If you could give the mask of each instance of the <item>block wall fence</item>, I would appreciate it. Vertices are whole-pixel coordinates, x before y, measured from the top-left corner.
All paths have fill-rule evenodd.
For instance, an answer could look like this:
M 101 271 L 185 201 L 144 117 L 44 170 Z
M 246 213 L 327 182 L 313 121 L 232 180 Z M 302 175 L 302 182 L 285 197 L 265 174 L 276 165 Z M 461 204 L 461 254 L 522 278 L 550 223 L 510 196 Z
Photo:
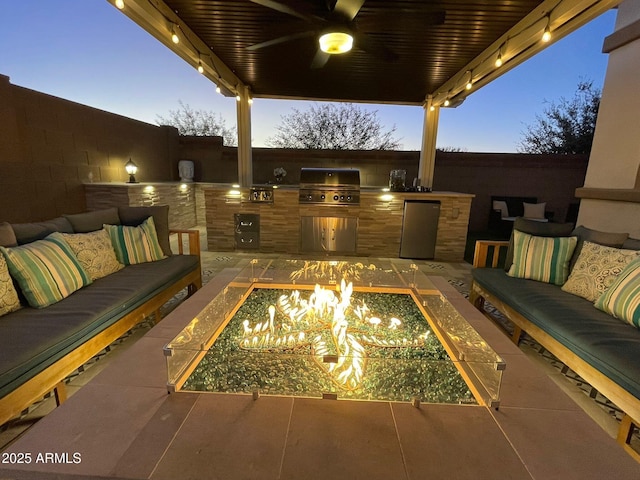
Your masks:
M 195 161 L 195 182 L 232 183 L 237 181 L 237 153 L 234 147 L 223 146 L 221 137 L 180 137 L 175 128 L 152 125 L 11 84 L 8 77 L 0 75 L 0 221 L 23 222 L 49 219 L 65 213 L 78 213 L 94 206 L 87 205 L 84 185 L 90 183 L 127 181 L 124 165 L 130 157 L 139 167 L 138 180 L 142 182 L 178 182 L 177 162 L 182 158 Z M 589 157 L 582 155 L 535 155 L 521 154 L 437 152 L 433 188 L 437 191 L 451 191 L 476 194 L 471 209 L 469 231 L 480 231 L 486 228 L 491 195 L 535 196 L 553 212 L 556 220 L 563 221 L 570 204 L 577 202 L 574 189 L 583 186 Z M 274 182 L 273 169 L 281 166 L 288 172 L 284 184 L 298 184 L 300 167 L 351 167 L 360 169 L 362 185 L 383 186 L 388 184 L 389 170 L 406 169 L 408 185 L 417 176 L 419 151 L 337 151 L 254 148 L 252 153 L 254 183 Z

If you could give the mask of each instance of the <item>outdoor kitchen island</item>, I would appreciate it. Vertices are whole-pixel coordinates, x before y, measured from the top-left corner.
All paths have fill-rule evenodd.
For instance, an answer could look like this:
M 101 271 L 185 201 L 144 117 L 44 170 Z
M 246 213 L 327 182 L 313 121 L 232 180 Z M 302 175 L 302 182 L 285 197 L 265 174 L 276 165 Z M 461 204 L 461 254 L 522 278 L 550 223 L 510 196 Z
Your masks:
M 202 184 L 205 202 L 208 249 L 214 251 L 246 250 L 268 253 L 306 253 L 301 247 L 301 225 L 305 218 L 317 217 L 341 219 L 355 223 L 357 230 L 355 251 L 351 254 L 362 256 L 398 257 L 400 248 L 404 204 L 405 200 L 440 201 L 440 211 L 434 260 L 456 262 L 463 260 L 471 203 L 474 195 L 454 192 L 386 192 L 380 187 L 360 187 L 358 204 L 304 203 L 300 201 L 300 188 L 296 186 L 275 186 L 259 186 L 251 188 L 235 188 L 229 185 Z M 259 234 L 248 237 L 242 242 L 242 232 L 237 232 L 237 226 L 241 229 L 247 227 L 249 236 L 259 225 Z M 238 218 L 253 219 L 236 226 Z M 238 214 L 250 216 L 239 218 Z M 267 193 L 263 198 L 262 191 Z

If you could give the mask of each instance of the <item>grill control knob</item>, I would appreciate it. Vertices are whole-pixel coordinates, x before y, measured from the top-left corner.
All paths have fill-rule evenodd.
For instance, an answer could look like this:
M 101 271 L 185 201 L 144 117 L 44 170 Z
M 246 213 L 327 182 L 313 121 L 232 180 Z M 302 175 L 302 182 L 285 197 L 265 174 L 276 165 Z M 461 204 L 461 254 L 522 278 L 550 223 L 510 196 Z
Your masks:
M 313 198 L 314 197 L 310 194 L 307 195 L 307 200 L 311 201 Z
M 321 194 L 320 198 L 322 199 L 320 200 L 325 200 L 325 194 Z
M 338 201 L 339 200 L 339 196 L 338 195 L 334 195 L 334 198 L 333 196 L 334 201 Z
M 347 195 L 347 201 L 351 201 L 352 199 L 353 198 L 349 195 L 348 197 Z
M 341 201 L 344 201 L 345 197 L 344 195 L 341 195 L 340 198 Z

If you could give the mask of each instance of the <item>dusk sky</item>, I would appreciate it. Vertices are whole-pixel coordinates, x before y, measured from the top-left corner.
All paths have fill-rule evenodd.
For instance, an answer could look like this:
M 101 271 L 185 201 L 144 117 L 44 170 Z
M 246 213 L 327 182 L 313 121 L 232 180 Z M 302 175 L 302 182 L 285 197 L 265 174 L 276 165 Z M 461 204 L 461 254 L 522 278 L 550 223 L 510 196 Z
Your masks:
M 170 110 L 179 109 L 179 100 L 194 108 L 220 112 L 230 127 L 236 123 L 236 100 L 216 94 L 214 85 L 117 9 L 105 0 L 4 0 L 2 4 L 3 27 L 0 31 L 0 73 L 10 77 L 11 83 L 111 112 L 154 124 L 158 115 L 167 116 Z M 437 147 L 458 147 L 470 152 L 515 152 L 526 126 L 534 122 L 536 115 L 544 114 L 545 102 L 572 97 L 580 79 L 593 80 L 595 86 L 602 87 L 608 58 L 601 50 L 604 38 L 613 32 L 616 11 L 609 11 L 580 29 L 471 95 L 456 109 L 441 108 Z M 403 150 L 420 150 L 424 110 L 420 107 L 376 105 L 362 104 L 363 109 L 378 110 L 378 117 L 386 127 L 396 126 Z M 254 147 L 265 146 L 265 140 L 274 134 L 282 116 L 291 112 L 292 107 L 304 110 L 311 102 L 256 99 L 252 107 L 252 138 Z

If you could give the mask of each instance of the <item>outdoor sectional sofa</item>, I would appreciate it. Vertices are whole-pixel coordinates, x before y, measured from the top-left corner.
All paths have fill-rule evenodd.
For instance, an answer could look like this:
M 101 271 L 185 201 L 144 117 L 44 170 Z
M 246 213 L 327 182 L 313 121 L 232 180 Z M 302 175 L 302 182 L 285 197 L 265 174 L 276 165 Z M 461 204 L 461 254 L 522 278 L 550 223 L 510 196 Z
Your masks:
M 595 231 L 581 226 L 575 229 L 569 224 L 543 224 L 518 218 L 510 241 L 480 241 L 476 244 L 470 301 L 487 316 L 494 319 L 485 307 L 487 301 L 503 314 L 513 326 L 512 341 L 517 345 L 524 331 L 620 408 L 625 414 L 618 431 L 618 442 L 640 462 L 640 455 L 629 446 L 634 426 L 640 419 L 640 328 L 595 307 L 604 295 L 616 287 L 616 281 L 638 264 L 638 256 L 628 251 L 640 251 L 640 240 L 630 239 L 627 234 L 614 234 Z M 569 279 L 574 274 L 572 286 L 576 286 L 575 280 L 593 281 L 589 273 L 599 261 L 597 252 L 604 251 L 617 255 L 616 262 L 625 251 L 627 267 L 608 265 L 604 274 L 596 273 L 605 284 L 600 286 L 604 293 L 594 302 L 566 290 L 569 280 L 563 286 L 548 282 L 512 276 L 507 272 L 514 261 L 513 256 L 517 249 L 513 236 L 524 237 L 517 231 L 531 235 L 528 239 L 575 237 L 576 246 L 568 266 Z M 636 282 L 636 292 L 638 273 L 637 268 L 633 274 Z M 498 267 L 504 258 L 505 268 Z M 585 245 L 590 248 L 582 255 Z M 503 253 L 508 248 L 506 259 Z M 634 316 L 637 322 L 638 309 Z M 511 275 L 518 274 L 512 270 Z
M 187 230 L 170 231 L 168 227 L 168 206 L 133 207 L 128 206 L 60 217 L 46 222 L 23 224 L 0 223 L 0 247 L 17 247 L 4 249 L 0 255 L 18 251 L 20 245 L 36 245 L 36 241 L 46 238 L 59 238 L 51 232 L 76 233 L 98 232 L 105 225 L 153 226 L 157 235 L 157 260 L 129 264 L 78 289 L 61 300 L 41 308 L 34 308 L 28 305 L 23 293 L 17 288 L 22 305 L 16 310 L 0 316 L 0 424 L 17 416 L 25 409 L 48 393 L 54 391 L 58 404 L 65 400 L 64 379 L 142 320 L 154 313 L 156 323 L 160 318 L 160 307 L 186 287 L 189 296 L 202 286 L 198 231 Z M 169 239 L 171 233 L 179 236 L 179 254 L 172 254 Z M 188 241 L 188 254 L 184 254 L 183 242 Z M 122 233 L 123 229 L 116 228 L 112 231 Z M 12 272 L 13 283 L 17 284 Z

